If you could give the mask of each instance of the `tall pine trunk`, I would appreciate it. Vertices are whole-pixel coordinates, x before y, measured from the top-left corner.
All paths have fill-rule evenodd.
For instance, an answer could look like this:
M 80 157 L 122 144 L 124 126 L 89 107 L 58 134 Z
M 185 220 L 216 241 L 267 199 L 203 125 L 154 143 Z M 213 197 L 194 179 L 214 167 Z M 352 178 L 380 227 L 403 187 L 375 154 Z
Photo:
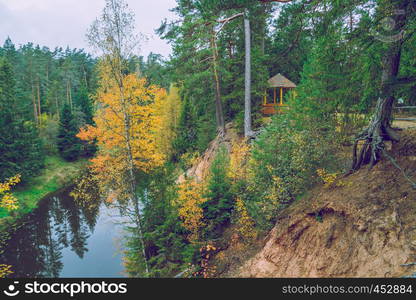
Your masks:
M 32 94 L 31 92 L 32 96 L 33 109 L 34 115 L 34 120 L 37 125 L 38 123 L 38 111 L 36 103 L 35 89 L 34 88 L 33 82 L 32 82 L 31 86 Z
M 380 89 L 380 93 L 372 119 L 368 127 L 357 136 L 353 149 L 353 159 L 351 171 L 355 171 L 359 169 L 364 165 L 369 164 L 371 169 L 381 158 L 385 151 L 385 141 L 399 142 L 400 138 L 398 134 L 391 128 L 393 106 L 395 101 L 394 90 L 394 84 L 397 80 L 399 72 L 403 39 L 403 36 L 399 35 L 392 39 L 388 38 L 382 39 L 388 46 L 383 59 L 383 65 Z M 406 21 L 406 11 L 410 1 L 404 1 L 395 1 L 389 2 L 390 6 L 386 10 L 386 15 L 392 14 L 391 18 L 393 19 L 396 25 L 396 29 L 400 32 L 404 32 Z M 358 151 L 358 143 L 363 140 L 363 144 L 360 151 Z
M 38 112 L 38 116 L 39 124 L 41 124 L 41 107 L 40 90 L 40 81 L 38 76 L 37 81 L 37 98 Z
M 251 116 L 251 40 L 250 23 L 248 13 L 248 9 L 245 10 L 244 19 L 245 43 L 245 99 L 244 104 L 245 102 L 244 117 L 244 131 L 245 137 L 249 137 L 253 135 L 251 124 L 252 123 Z
M 212 30 L 211 42 L 211 46 L 213 55 L 212 61 L 213 67 L 213 72 L 215 91 L 215 100 L 216 114 L 216 118 L 217 128 L 222 135 L 225 131 L 225 124 L 222 104 L 221 91 L 220 81 L 218 67 L 218 50 L 216 40 L 215 32 L 216 31 Z

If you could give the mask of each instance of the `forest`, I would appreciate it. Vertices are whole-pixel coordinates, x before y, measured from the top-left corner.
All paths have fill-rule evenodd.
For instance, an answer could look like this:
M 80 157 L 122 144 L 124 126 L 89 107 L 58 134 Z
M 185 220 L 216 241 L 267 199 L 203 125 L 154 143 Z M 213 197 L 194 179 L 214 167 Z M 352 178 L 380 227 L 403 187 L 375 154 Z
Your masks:
M 416 0 L 176 0 L 175 20 L 161 20 L 155 32 L 172 47 L 172 53 L 167 59 L 155 51 L 144 57 L 138 50 L 143 41 L 139 28 L 135 28 L 135 17 L 126 0 L 104 0 L 102 12 L 83 34 L 96 53 L 87 53 L 85 49 L 49 48 L 32 42 L 17 46 L 13 42 L 13 31 L 0 49 L 0 277 L 59 277 L 65 275 L 83 277 L 83 272 L 66 273 L 63 249 L 70 248 L 81 260 L 88 257 L 89 239 L 99 229 L 102 210 L 122 217 L 118 245 L 123 277 L 167 277 L 386 277 L 415 276 L 416 238 L 416 164 Z M 353 257 L 365 252 L 363 260 L 343 269 L 341 255 L 344 249 L 339 237 L 347 239 L 353 248 L 344 250 Z M 398 239 L 383 242 L 381 237 L 398 230 Z M 332 263 L 320 261 L 320 251 L 324 251 Z M 113 258 L 97 256 L 97 265 Z M 27 264 L 18 263 L 22 256 Z M 295 250 L 302 254 L 289 256 Z

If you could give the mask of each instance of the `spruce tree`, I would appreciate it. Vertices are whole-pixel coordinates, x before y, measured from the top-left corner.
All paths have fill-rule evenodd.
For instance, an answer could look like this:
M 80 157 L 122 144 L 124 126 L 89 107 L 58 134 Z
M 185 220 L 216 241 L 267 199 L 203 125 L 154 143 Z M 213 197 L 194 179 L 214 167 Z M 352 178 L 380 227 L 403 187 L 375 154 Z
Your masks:
M 78 109 L 82 116 L 81 122 L 78 122 L 77 127 L 81 127 L 85 125 L 94 125 L 94 121 L 93 119 L 94 115 L 94 111 L 92 102 L 88 94 L 88 90 L 84 83 L 82 84 L 77 93 L 75 99 L 75 103 Z M 87 141 L 81 141 L 81 149 L 82 155 L 88 156 L 92 156 L 97 152 L 97 147 L 95 143 L 85 142 Z
M 223 227 L 229 223 L 233 206 L 234 205 L 233 196 L 230 189 L 231 185 L 227 173 L 229 162 L 228 154 L 225 148 L 221 148 L 218 153 L 213 162 L 210 171 L 210 177 L 209 177 L 206 196 L 208 200 L 201 205 L 204 215 L 204 221 L 207 226 L 205 234 L 207 239 L 215 238 L 222 233 Z
M 59 152 L 62 158 L 66 160 L 71 161 L 76 160 L 79 156 L 81 152 L 81 142 L 76 136 L 79 130 L 76 122 L 72 113 L 69 105 L 65 104 L 62 110 L 61 114 L 59 130 L 57 138 L 58 139 L 57 144 Z
M 89 125 L 93 125 L 94 124 L 93 119 L 94 112 L 93 111 L 93 106 L 88 94 L 88 90 L 84 83 L 82 84 L 77 92 L 75 99 L 75 103 L 76 105 L 83 114 L 85 123 Z
M 194 151 L 196 148 L 196 139 L 195 118 L 194 113 L 192 108 L 193 108 L 188 97 L 185 97 L 184 101 L 182 104 L 180 116 L 179 120 L 178 137 L 173 141 L 175 151 L 174 156 L 174 160 L 179 160 L 180 156 L 188 151 Z

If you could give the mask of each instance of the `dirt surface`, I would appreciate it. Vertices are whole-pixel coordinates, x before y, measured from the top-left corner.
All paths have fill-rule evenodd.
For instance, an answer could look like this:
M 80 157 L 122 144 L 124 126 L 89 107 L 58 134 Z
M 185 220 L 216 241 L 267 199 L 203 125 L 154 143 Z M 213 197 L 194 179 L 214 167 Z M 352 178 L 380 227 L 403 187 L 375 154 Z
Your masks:
M 416 272 L 416 266 L 411 264 L 416 262 L 416 191 L 400 171 L 388 160 L 384 160 L 371 171 L 364 169 L 337 182 L 331 187 L 316 187 L 308 196 L 294 204 L 279 215 L 277 224 L 263 241 L 264 247 L 250 258 L 251 254 L 247 253 L 245 262 L 236 262 L 235 266 L 223 271 L 221 276 L 228 277 L 397 277 L 406 276 Z M 411 179 L 416 180 L 416 129 L 401 132 L 402 139 L 400 143 L 393 146 L 390 153 Z
M 393 123 L 393 127 L 397 127 L 403 129 L 411 129 L 416 128 L 416 121 L 411 121 L 399 120 L 395 120 Z
M 193 178 L 197 180 L 197 181 L 201 181 L 205 178 L 209 171 L 211 164 L 215 157 L 220 147 L 225 147 L 230 153 L 232 143 L 241 140 L 241 137 L 239 137 L 232 123 L 228 123 L 226 126 L 226 132 L 224 136 L 217 136 L 209 145 L 207 149 L 204 153 L 196 162 L 191 168 L 187 170 L 185 174 L 180 175 L 177 180 L 177 183 L 181 183 L 184 182 L 186 178 Z

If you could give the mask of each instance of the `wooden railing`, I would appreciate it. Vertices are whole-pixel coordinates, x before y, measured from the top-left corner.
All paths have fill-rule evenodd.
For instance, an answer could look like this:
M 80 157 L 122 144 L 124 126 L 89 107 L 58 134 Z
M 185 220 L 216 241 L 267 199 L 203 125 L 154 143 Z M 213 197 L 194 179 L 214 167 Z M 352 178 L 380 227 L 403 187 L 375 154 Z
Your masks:
M 400 110 L 405 109 L 416 109 L 416 106 L 397 106 L 393 108 L 396 109 L 400 111 Z M 407 118 L 394 118 L 395 120 L 402 121 L 416 121 L 416 117 L 411 117 Z

